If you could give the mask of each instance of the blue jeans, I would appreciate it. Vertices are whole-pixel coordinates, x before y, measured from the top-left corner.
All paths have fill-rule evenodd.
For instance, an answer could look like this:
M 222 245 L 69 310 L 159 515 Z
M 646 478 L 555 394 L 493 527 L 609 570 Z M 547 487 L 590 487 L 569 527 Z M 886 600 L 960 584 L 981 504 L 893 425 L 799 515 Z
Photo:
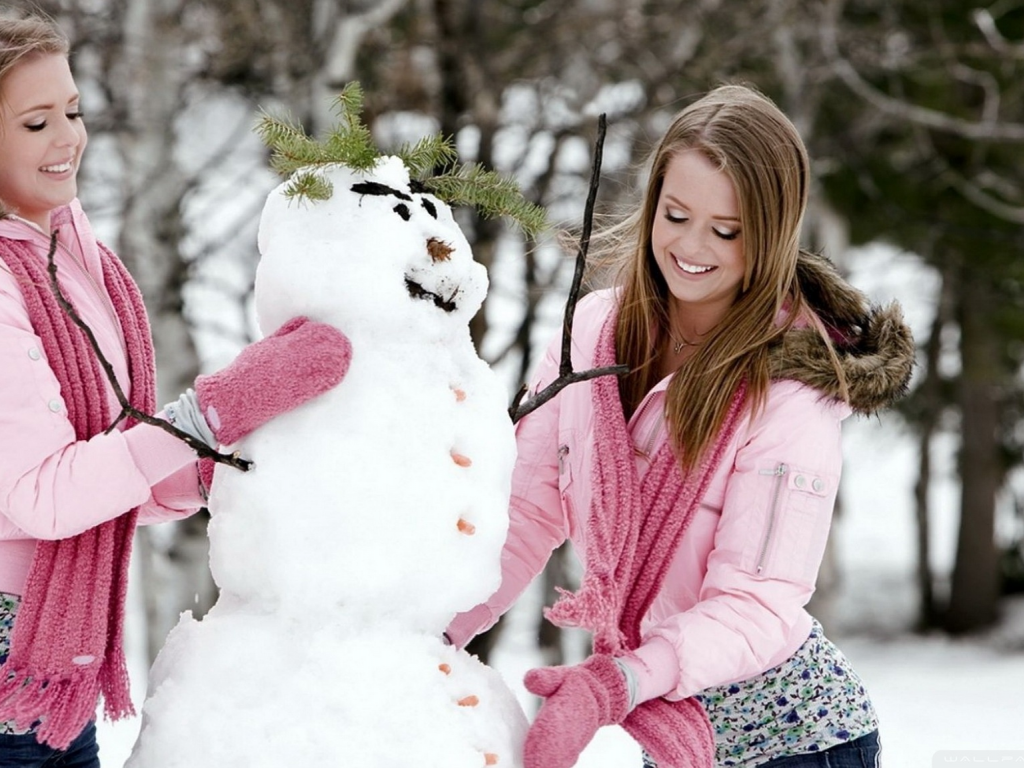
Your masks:
M 877 730 L 864 736 L 817 753 L 808 753 L 777 758 L 763 764 L 763 768 L 879 768 L 880 744 Z
M 780 757 L 761 764 L 761 768 L 880 768 L 880 744 L 877 730 L 864 736 L 819 752 L 809 753 Z M 645 751 L 644 756 L 644 768 L 658 768 Z
M 90 722 L 69 746 L 67 750 L 61 751 L 37 742 L 36 736 L 32 733 L 22 735 L 0 734 L 0 768 L 100 768 L 95 724 Z

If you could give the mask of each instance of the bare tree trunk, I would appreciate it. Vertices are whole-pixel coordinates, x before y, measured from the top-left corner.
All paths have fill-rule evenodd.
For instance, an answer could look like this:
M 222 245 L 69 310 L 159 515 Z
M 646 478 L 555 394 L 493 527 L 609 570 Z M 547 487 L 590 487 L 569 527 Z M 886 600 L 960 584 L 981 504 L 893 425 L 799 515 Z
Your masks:
M 543 605 L 551 605 L 559 597 L 555 587 L 570 588 L 570 579 L 567 566 L 570 549 L 569 543 L 565 543 L 553 552 L 542 574 L 543 582 Z M 560 627 L 539 616 L 537 633 L 538 645 L 543 658 L 543 664 L 550 666 L 563 664 L 565 659 L 563 640 L 564 634 Z
M 475 126 L 480 133 L 474 161 L 492 168 L 494 139 L 498 126 L 502 84 L 486 74 L 486 52 L 479 50 L 481 4 L 464 0 L 433 0 L 433 10 L 436 33 L 436 51 L 440 88 L 439 114 L 441 135 L 455 138 L 464 120 Z M 475 258 L 489 270 L 493 264 L 498 238 L 502 230 L 500 222 L 484 218 L 475 211 L 470 211 L 471 230 L 468 234 Z M 488 330 L 486 303 L 470 322 L 470 333 L 475 345 L 479 348 Z
M 949 604 L 945 620 L 947 629 L 953 633 L 971 632 L 990 626 L 997 620 L 998 586 L 997 552 L 994 535 L 995 503 L 999 482 L 1001 460 L 998 439 L 1000 401 L 998 387 L 999 356 L 998 337 L 989 326 L 990 308 L 994 306 L 991 287 L 987 283 L 988 277 L 973 264 L 960 270 L 961 379 L 960 400 L 962 419 L 962 443 L 960 461 L 962 485 L 961 516 Z
M 199 371 L 198 357 L 183 311 L 183 288 L 189 271 L 179 249 L 183 233 L 180 204 L 189 184 L 175 159 L 175 119 L 180 110 L 187 74 L 181 58 L 188 42 L 181 21 L 183 8 L 181 0 L 135 0 L 126 7 L 124 22 L 124 55 L 120 71 L 127 127 L 121 139 L 125 173 L 123 225 L 118 248 L 140 286 L 147 303 L 157 355 L 158 402 L 166 402 L 192 384 Z M 158 603 L 147 607 L 147 615 L 157 621 L 147 627 L 149 657 L 154 658 L 179 611 L 192 604 L 194 595 L 211 595 L 213 582 L 209 574 L 204 516 L 189 525 L 176 528 L 173 549 L 190 555 L 173 561 L 170 583 L 145 584 L 146 601 Z M 145 563 L 142 569 L 144 578 L 167 570 Z M 159 546 L 147 546 L 139 549 L 161 558 Z M 201 614 L 209 607 L 209 603 L 192 606 Z
M 921 416 L 918 427 L 919 447 L 918 475 L 914 488 L 916 530 L 916 576 L 919 599 L 918 629 L 923 631 L 934 627 L 940 622 L 934 591 L 934 580 L 930 564 L 930 511 L 928 495 L 931 482 L 931 457 L 930 452 L 932 437 L 937 429 L 944 406 L 942 394 L 942 379 L 938 367 L 941 350 L 941 338 L 943 329 L 949 321 L 952 305 L 952 283 L 946 271 L 943 275 L 935 315 L 925 347 L 925 377 L 918 389 L 917 396 L 920 404 L 917 409 Z
M 490 663 L 490 657 L 497 645 L 504 628 L 507 614 L 503 614 L 493 626 L 486 631 L 475 636 L 466 644 L 465 649 L 467 652 L 478 657 L 480 661 L 486 664 Z
M 935 626 L 937 617 L 933 579 L 930 564 L 930 517 L 928 496 L 931 480 L 931 461 L 930 450 L 933 425 L 922 428 L 919 434 L 919 449 L 918 476 L 914 486 L 916 533 L 916 579 L 918 588 L 919 604 L 917 626 L 919 630 L 925 631 Z
M 119 253 L 128 264 L 145 297 L 156 343 L 159 393 L 158 402 L 166 402 L 192 383 L 199 370 L 197 354 L 184 318 L 182 290 L 188 272 L 179 248 L 183 232 L 180 214 L 181 201 L 188 184 L 175 159 L 175 117 L 180 111 L 186 75 L 181 62 L 185 39 L 180 23 L 182 4 L 179 0 L 136 0 L 128 5 L 125 16 L 125 48 L 121 71 L 127 127 L 120 140 L 125 166 L 123 226 L 119 242 Z
M 838 261 L 849 249 L 849 224 L 825 199 L 819 184 L 812 183 L 810 200 L 804 223 L 805 236 L 813 248 L 822 250 L 828 257 Z M 836 623 L 843 580 L 842 565 L 837 554 L 836 538 L 838 525 L 827 540 L 814 591 L 807 607 L 808 611 L 819 620 L 827 632 L 831 632 Z M 834 519 L 839 520 L 843 513 L 842 496 L 837 498 L 834 514 Z
M 311 20 L 311 31 L 316 34 L 321 26 L 326 27 L 323 60 L 313 78 L 309 114 L 313 117 L 312 124 L 305 127 L 314 133 L 330 126 L 334 119 L 330 111 L 331 102 L 349 81 L 356 78 L 356 59 L 363 41 L 370 32 L 388 23 L 406 5 L 406 0 L 377 0 L 366 4 L 367 9 L 359 13 L 339 13 L 338 4 L 331 2 L 320 2 L 319 16 L 327 18 L 323 23 L 316 19 Z

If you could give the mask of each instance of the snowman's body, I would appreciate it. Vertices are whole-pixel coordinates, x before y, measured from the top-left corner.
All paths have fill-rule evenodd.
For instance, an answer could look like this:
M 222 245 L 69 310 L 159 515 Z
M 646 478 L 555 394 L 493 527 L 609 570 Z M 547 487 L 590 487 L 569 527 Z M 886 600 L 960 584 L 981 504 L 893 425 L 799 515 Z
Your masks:
M 142 734 L 128 765 L 138 768 L 266 765 L 455 768 L 516 767 L 527 722 L 513 696 L 494 671 L 442 643 L 441 634 L 454 614 L 484 601 L 498 586 L 514 445 L 504 388 L 473 348 L 467 326 L 486 292 L 486 276 L 447 207 L 433 196 L 412 191 L 402 162 L 386 157 L 367 175 L 338 168 L 326 172 L 335 189 L 330 201 L 289 202 L 279 187 L 269 198 L 261 220 L 256 299 L 261 330 L 268 335 L 297 314 L 333 324 L 350 337 L 353 361 L 339 387 L 267 424 L 234 447 L 256 464 L 249 474 L 219 467 L 210 501 L 211 566 L 222 596 L 202 623 L 186 615 L 170 636 L 152 672 Z M 392 739 L 380 738 L 384 722 Z

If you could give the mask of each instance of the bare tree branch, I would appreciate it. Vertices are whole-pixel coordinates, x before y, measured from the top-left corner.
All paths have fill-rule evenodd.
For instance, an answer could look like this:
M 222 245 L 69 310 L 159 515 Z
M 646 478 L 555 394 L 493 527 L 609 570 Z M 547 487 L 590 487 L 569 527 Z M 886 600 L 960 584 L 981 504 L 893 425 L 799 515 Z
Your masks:
M 1012 43 L 1002 35 L 995 24 L 995 20 L 989 9 L 974 9 L 973 20 L 992 48 L 1001 53 L 1016 58 L 1024 58 L 1024 42 L 1018 43 Z
M 994 120 L 987 109 L 983 121 L 967 120 L 939 111 L 908 103 L 892 97 L 870 84 L 840 52 L 835 10 L 840 5 L 834 0 L 830 5 L 832 13 L 824 14 L 821 38 L 825 55 L 837 75 L 853 92 L 884 113 L 930 128 L 974 140 L 985 140 L 1024 141 L 1024 124 Z M 990 100 L 986 97 L 986 106 Z
M 962 196 L 981 209 L 1003 220 L 1014 223 L 1024 224 L 1024 206 L 1014 206 L 1006 203 L 990 195 L 980 186 L 956 173 L 949 170 L 948 177 L 952 185 Z
M 621 375 L 628 372 L 628 367 L 624 365 L 607 366 L 580 372 L 573 371 L 571 357 L 572 327 L 576 305 L 578 301 L 592 232 L 594 209 L 599 182 L 607 124 L 606 115 L 602 113 L 598 119 L 597 134 L 590 185 L 584 213 L 584 220 L 576 260 L 576 266 L 565 309 L 562 332 L 561 356 L 558 377 L 546 387 L 522 405 L 522 400 L 526 393 L 525 385 L 519 390 L 508 411 L 513 423 L 550 400 L 570 384 L 589 380 L 606 375 Z
M 109 434 L 122 419 L 131 417 L 139 421 L 159 428 L 179 438 L 195 451 L 200 458 L 210 458 L 216 462 L 226 464 L 242 471 L 249 471 L 253 462 L 240 458 L 237 453 L 229 455 L 220 453 L 187 433 L 175 427 L 168 422 L 138 410 L 133 406 L 125 395 L 117 379 L 112 366 L 103 353 L 92 330 L 78 314 L 61 290 L 57 277 L 57 267 L 55 257 L 57 246 L 57 237 L 56 232 L 51 235 L 51 241 L 47 257 L 49 275 L 51 288 L 60 307 L 85 334 L 106 376 L 114 391 L 122 410 L 106 430 L 104 434 Z

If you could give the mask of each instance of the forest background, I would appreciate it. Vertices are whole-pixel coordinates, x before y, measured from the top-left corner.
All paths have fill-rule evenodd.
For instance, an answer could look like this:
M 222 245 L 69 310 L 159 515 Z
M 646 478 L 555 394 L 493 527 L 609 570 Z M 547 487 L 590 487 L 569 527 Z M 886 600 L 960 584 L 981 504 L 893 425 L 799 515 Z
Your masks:
M 154 326 L 161 403 L 172 399 L 200 373 L 224 365 L 254 334 L 252 299 L 257 220 L 266 194 L 277 182 L 253 127 L 261 111 L 291 115 L 315 135 L 334 123 L 329 103 L 346 83 L 358 79 L 366 94 L 364 118 L 383 150 L 437 131 L 453 138 L 461 158 L 516 176 L 527 198 L 545 207 L 557 226 L 580 226 L 599 114 L 609 117 L 597 210 L 608 215 L 637 197 L 642 159 L 676 111 L 715 84 L 740 81 L 762 88 L 794 121 L 811 151 L 814 181 L 804 240 L 854 275 L 911 274 L 903 299 L 913 306 L 919 360 L 910 395 L 897 411 L 876 419 L 877 432 L 857 444 L 874 458 L 848 453 L 847 489 L 858 468 L 899 450 L 907 481 L 882 490 L 889 503 L 856 505 L 857 493 L 842 493 L 839 520 L 857 517 L 904 549 L 895 582 L 853 583 L 834 547 L 824 567 L 814 609 L 835 632 L 991 638 L 1016 611 L 1024 584 L 1024 142 L 1024 2 L 950 0 L 691 0 L 41 0 L 32 4 L 57 18 L 73 39 L 73 63 L 91 138 L 79 190 L 98 232 L 128 264 L 143 289 Z M 558 326 L 573 262 L 550 232 L 535 240 L 466 209 L 458 214 L 476 255 L 491 271 L 491 293 L 471 329 L 482 354 L 507 378 L 511 398 Z M 135 554 L 145 609 L 146 653 L 152 659 L 182 609 L 202 613 L 217 597 L 206 564 L 205 515 L 139 532 Z M 534 614 L 526 634 L 548 662 L 574 655 L 572 644 Z M 575 578 L 572 558 L 561 552 L 544 575 L 541 595 Z M 487 659 L 501 630 L 481 637 L 472 648 Z M 910 596 L 895 616 L 889 587 Z M 1024 638 L 1015 637 L 1006 651 L 1024 651 Z M 890 538 L 887 525 L 908 533 Z

